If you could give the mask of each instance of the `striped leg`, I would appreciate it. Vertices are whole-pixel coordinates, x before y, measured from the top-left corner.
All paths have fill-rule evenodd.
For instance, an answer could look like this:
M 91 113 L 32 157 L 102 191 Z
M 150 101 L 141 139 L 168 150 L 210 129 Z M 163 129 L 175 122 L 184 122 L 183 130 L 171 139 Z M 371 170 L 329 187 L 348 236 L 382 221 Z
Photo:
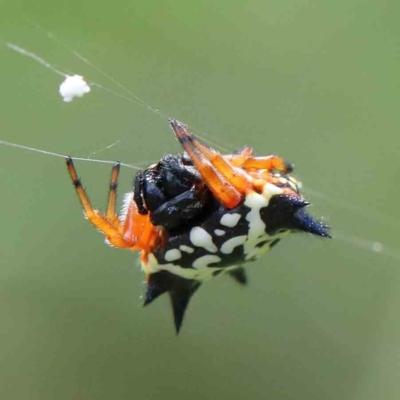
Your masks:
M 234 167 L 219 153 L 201 144 L 188 130 L 186 126 L 175 120 L 171 120 L 170 124 L 183 148 L 189 155 L 204 180 L 216 198 L 224 204 L 228 208 L 234 208 L 240 203 L 248 190 L 251 189 L 252 180 L 242 169 Z

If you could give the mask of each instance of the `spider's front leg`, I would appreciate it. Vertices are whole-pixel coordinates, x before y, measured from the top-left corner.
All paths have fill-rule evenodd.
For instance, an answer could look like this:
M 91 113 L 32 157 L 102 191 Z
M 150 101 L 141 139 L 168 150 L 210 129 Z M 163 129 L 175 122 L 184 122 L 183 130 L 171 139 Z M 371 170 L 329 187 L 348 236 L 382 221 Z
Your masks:
M 123 248 L 133 250 L 148 250 L 149 245 L 154 241 L 150 240 L 155 234 L 155 228 L 150 222 L 148 216 L 141 216 L 138 211 L 136 206 L 132 198 L 128 205 L 124 223 L 121 223 L 118 216 L 115 211 L 116 201 L 116 194 L 120 164 L 116 163 L 112 169 L 107 207 L 107 210 L 105 214 L 98 210 L 93 208 L 79 178 L 72 159 L 68 156 L 66 163 L 68 171 L 81 203 L 85 215 L 91 224 L 104 234 L 109 244 L 118 248 Z
M 170 125 L 182 146 L 189 156 L 205 182 L 216 198 L 226 207 L 230 209 L 234 208 L 241 202 L 248 191 L 252 189 L 252 179 L 247 175 L 243 169 L 235 167 L 220 154 L 200 143 L 195 136 L 190 133 L 187 126 L 176 120 L 170 120 Z

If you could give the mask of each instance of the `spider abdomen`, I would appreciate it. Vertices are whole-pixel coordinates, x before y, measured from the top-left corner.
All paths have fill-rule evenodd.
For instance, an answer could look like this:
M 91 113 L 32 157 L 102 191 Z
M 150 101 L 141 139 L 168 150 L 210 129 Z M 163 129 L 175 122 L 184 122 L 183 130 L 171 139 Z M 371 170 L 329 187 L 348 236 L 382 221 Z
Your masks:
M 196 224 L 185 230 L 171 233 L 166 244 L 152 253 L 149 259 L 149 265 L 145 266 L 146 271 L 153 273 L 164 270 L 185 278 L 204 281 L 238 266 L 257 259 L 269 249 L 278 243 L 280 239 L 289 234 L 288 230 L 271 235 L 267 233 L 267 221 L 263 221 L 260 210 L 268 206 L 268 200 L 261 194 L 253 193 L 248 195 L 240 205 L 230 210 L 222 206 L 215 209 L 210 216 L 200 224 Z

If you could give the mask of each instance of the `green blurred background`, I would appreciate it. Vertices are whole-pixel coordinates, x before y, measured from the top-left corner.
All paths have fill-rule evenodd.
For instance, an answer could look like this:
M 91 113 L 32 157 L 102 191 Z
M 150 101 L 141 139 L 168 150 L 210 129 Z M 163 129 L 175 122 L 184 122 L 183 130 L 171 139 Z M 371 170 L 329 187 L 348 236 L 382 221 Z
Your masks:
M 399 147 L 400 53 L 399 3 L 394 1 L 267 0 L 233 1 L 43 1 L 24 1 L 0 1 L 1 130 L 0 139 L 83 158 L 120 139 L 114 147 L 92 156 L 146 166 L 166 152 L 180 151 L 164 118 L 97 87 L 83 99 L 65 105 L 57 93 L 61 78 L 42 66 L 4 47 L 6 42 L 15 43 L 45 58 L 63 71 L 78 73 L 126 96 L 122 90 L 28 21 L 38 23 L 163 113 L 188 123 L 195 132 L 231 150 L 249 144 L 261 155 L 275 153 L 296 164 L 296 176 L 302 180 L 315 215 L 324 216 L 334 228 L 335 240 L 326 241 L 295 234 L 251 267 L 249 288 L 243 289 L 223 276 L 204 286 L 192 302 L 180 337 L 175 337 L 167 296 L 143 311 L 140 298 L 145 288 L 136 255 L 104 246 L 102 237 L 85 221 L 62 159 L 0 146 L 1 237 L 0 278 L 0 400 L 127 399 L 350 399 L 355 400 L 398 399 L 400 395 L 400 278 L 398 158 Z M 105 206 L 110 165 L 78 162 L 77 166 L 95 206 Z M 134 171 L 122 168 L 120 191 L 130 191 Z M 371 249 L 374 240 L 390 246 L 378 254 Z

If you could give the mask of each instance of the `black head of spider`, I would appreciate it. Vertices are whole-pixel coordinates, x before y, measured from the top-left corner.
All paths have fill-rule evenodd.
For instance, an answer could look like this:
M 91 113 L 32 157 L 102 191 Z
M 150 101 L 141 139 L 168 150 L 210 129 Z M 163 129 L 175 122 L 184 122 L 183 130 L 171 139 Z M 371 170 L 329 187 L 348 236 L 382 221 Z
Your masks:
M 304 232 L 327 238 L 330 238 L 328 226 L 322 222 L 316 220 L 306 212 L 305 208 L 310 204 L 299 196 L 291 195 L 276 195 L 271 198 L 268 207 L 262 208 L 260 212 L 261 217 L 266 225 L 266 230 L 269 235 L 273 235 L 284 230 Z
M 155 226 L 161 226 L 167 230 L 185 229 L 186 225 L 189 220 L 191 224 L 198 222 L 213 204 L 211 194 L 202 181 L 198 172 L 193 166 L 187 156 L 165 154 L 158 163 L 150 167 L 143 171 L 139 171 L 136 176 L 135 181 L 134 199 L 140 214 L 149 214 L 150 221 Z

